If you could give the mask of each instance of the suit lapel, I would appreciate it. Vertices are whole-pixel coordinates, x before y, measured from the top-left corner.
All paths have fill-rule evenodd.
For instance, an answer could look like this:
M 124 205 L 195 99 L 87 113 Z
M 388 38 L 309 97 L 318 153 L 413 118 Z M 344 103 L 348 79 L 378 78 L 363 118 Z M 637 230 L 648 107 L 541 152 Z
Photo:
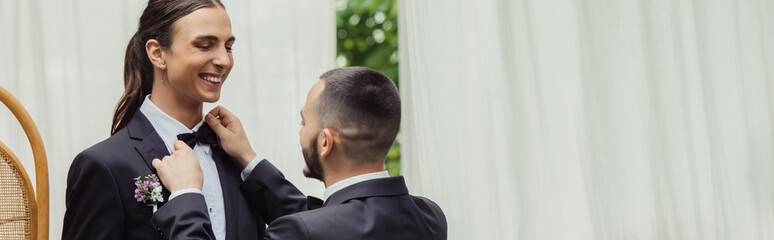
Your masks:
M 224 204 L 224 208 L 226 216 L 226 239 L 240 239 L 238 235 L 238 216 L 240 211 L 241 211 L 238 197 L 242 197 L 239 187 L 241 183 L 241 179 L 230 158 L 223 150 L 217 147 L 211 146 L 211 151 L 213 152 L 213 156 L 217 169 L 223 194 Z
M 156 171 L 152 165 L 152 161 L 157 158 L 160 159 L 169 154 L 164 143 L 157 134 L 153 132 L 152 136 L 144 139 L 140 144 L 135 147 L 136 151 L 140 154 L 147 165 L 155 175 Z M 164 148 L 162 149 L 158 148 Z
M 135 113 L 131 121 L 128 123 L 127 128 L 130 138 L 140 141 L 140 143 L 134 148 L 140 155 L 152 173 L 156 175 L 156 171 L 152 164 L 153 159 L 160 159 L 169 154 L 165 144 L 146 117 L 138 110 Z M 165 188 L 164 188 L 162 192 L 163 197 L 166 201 L 171 193 Z M 159 206 L 160 207 L 164 205 L 163 201 Z

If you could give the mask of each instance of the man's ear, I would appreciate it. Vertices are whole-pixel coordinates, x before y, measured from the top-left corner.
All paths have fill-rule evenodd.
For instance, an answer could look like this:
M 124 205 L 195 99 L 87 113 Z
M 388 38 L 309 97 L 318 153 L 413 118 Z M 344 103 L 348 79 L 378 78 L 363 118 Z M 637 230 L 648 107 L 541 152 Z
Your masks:
M 158 41 L 154 39 L 149 39 L 146 43 L 145 47 L 147 55 L 152 64 L 157 68 L 164 70 L 166 69 L 166 62 L 164 57 L 163 50 L 161 46 Z
M 334 132 L 333 130 L 329 128 L 325 128 L 321 133 L 322 137 L 320 145 L 320 151 L 321 157 L 325 157 L 329 155 L 332 151 L 334 146 L 335 146 L 334 136 Z

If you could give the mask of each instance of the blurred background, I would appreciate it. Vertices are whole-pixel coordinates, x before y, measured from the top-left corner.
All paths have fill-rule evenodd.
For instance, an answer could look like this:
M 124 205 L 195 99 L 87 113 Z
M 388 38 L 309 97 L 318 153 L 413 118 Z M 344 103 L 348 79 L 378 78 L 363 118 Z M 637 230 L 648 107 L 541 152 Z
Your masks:
M 636 0 L 632 1 L 574 0 L 224 0 L 237 41 L 234 47 L 235 66 L 218 103 L 241 117 L 255 150 L 270 160 L 307 194 L 322 196 L 323 184 L 302 176 L 303 161 L 298 141 L 299 112 L 308 90 L 321 73 L 334 67 L 367 66 L 387 74 L 399 86 L 403 107 L 401 131 L 385 162 L 390 175 L 405 175 L 411 194 L 425 196 L 437 202 L 446 214 L 451 239 L 774 239 L 774 2 L 765 0 Z M 46 145 L 50 169 L 51 239 L 61 236 L 66 173 L 75 154 L 108 137 L 113 109 L 121 94 L 124 50 L 147 1 L 59 0 L 0 0 L 0 71 L 5 75 L 0 84 L 17 96 L 36 122 Z M 32 156 L 22 130 L 8 110 L 0 107 L 0 140 L 16 152 L 34 179 Z

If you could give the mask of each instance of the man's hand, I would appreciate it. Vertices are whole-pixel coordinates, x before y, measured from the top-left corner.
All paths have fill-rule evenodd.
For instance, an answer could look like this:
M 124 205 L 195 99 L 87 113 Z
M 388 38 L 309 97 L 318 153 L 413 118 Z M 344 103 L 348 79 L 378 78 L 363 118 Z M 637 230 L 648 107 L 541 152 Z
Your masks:
M 156 159 L 152 160 L 152 165 L 156 170 L 161 181 L 166 188 L 172 193 L 178 190 L 189 188 L 195 188 L 201 190 L 203 182 L 203 174 L 198 161 L 193 150 L 182 141 L 177 140 L 174 144 L 175 152 L 168 156 L 165 156 L 162 160 Z
M 218 137 L 220 146 L 243 168 L 247 166 L 257 155 L 252 148 L 244 131 L 240 120 L 225 108 L 221 106 L 217 106 L 207 114 L 205 118 L 207 123 L 214 131 Z

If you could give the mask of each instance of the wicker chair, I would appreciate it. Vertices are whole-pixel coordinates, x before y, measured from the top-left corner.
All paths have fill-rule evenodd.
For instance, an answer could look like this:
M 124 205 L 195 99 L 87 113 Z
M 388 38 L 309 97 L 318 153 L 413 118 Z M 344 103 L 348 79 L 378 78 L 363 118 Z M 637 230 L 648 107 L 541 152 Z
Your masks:
M 48 239 L 49 210 L 48 185 L 48 170 L 45 152 L 41 137 L 31 117 L 14 96 L 0 85 L 0 99 L 17 118 L 25 132 L 32 148 L 35 165 L 37 195 L 36 196 L 27 173 L 19 160 L 7 146 L 0 142 L 0 239 Z

